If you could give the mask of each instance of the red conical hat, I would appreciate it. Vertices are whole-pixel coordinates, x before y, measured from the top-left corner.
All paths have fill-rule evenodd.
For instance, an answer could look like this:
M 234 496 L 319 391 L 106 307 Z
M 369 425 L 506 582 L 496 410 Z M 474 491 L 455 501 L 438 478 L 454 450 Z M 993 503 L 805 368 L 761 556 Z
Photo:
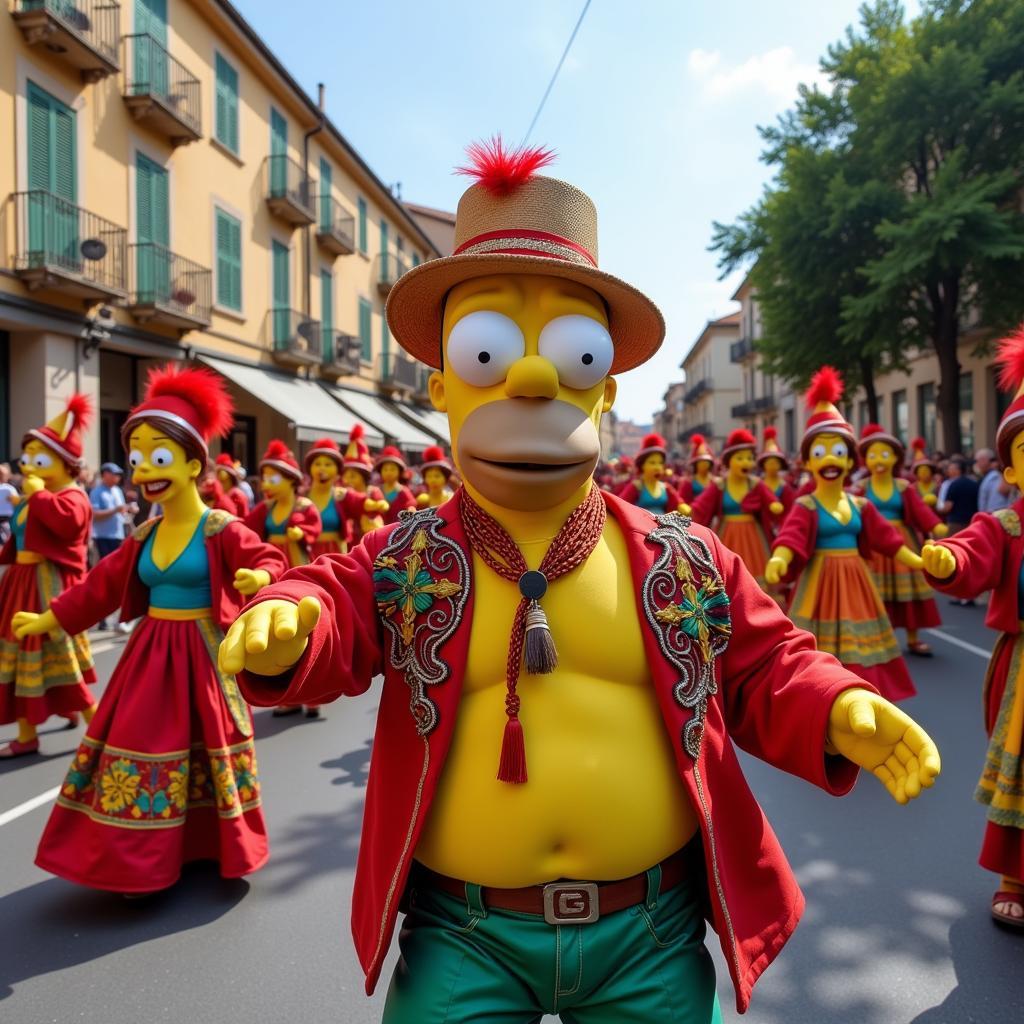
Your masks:
M 641 446 L 634 458 L 637 468 L 641 468 L 644 461 L 648 455 L 659 453 L 665 458 L 667 458 L 666 442 L 664 437 L 656 433 L 652 432 L 644 436 Z
M 1014 392 L 1014 398 L 1002 416 L 997 432 L 996 443 L 999 457 L 1005 467 L 1013 464 L 1011 446 L 1015 437 L 1024 427 L 1024 323 L 1017 330 L 999 341 L 997 348 L 996 364 L 1000 367 L 998 381 L 1001 390 Z
M 763 448 L 757 459 L 758 465 L 763 468 L 764 462 L 769 458 L 776 458 L 782 463 L 785 470 L 789 468 L 789 459 L 780 448 L 777 442 L 778 431 L 774 426 L 765 426 L 763 433 Z
M 272 439 L 269 444 L 259 464 L 260 471 L 267 466 L 277 469 L 294 480 L 301 481 L 303 476 L 302 471 L 294 455 L 285 442 L 278 439 Z
M 422 473 L 431 468 L 436 468 L 441 469 L 449 478 L 453 472 L 453 467 L 449 461 L 445 456 L 443 449 L 439 446 L 428 446 L 423 453 L 423 460 L 419 468 Z
M 858 451 L 863 459 L 866 455 L 867 450 L 873 442 L 884 442 L 894 449 L 900 462 L 905 458 L 905 446 L 901 440 L 878 424 L 874 423 L 868 423 L 862 428 L 858 445 Z
M 167 420 L 182 428 L 206 451 L 211 438 L 225 435 L 233 424 L 233 403 L 226 389 L 224 379 L 212 371 L 198 367 L 181 368 L 178 364 L 171 363 L 149 371 L 145 399 L 133 409 L 125 423 L 125 428 L 134 422 L 152 417 Z
M 407 469 L 407 465 L 401 452 L 397 447 L 389 445 L 383 448 L 377 457 L 374 463 L 374 469 L 379 470 L 382 464 L 388 462 L 394 463 L 403 471 Z
M 913 439 L 911 443 L 912 451 L 912 457 L 911 470 L 921 466 L 927 466 L 935 470 L 936 464 L 932 457 L 928 455 L 926 450 L 927 446 L 924 438 L 919 437 Z
M 365 428 L 357 422 L 350 430 L 349 441 L 345 451 L 343 467 L 356 469 L 362 472 L 368 477 L 372 474 L 373 468 L 369 449 L 364 440 Z
M 83 393 L 74 393 L 68 398 L 64 410 L 42 427 L 29 430 L 25 437 L 30 436 L 44 444 L 57 454 L 67 465 L 75 469 L 80 468 L 82 464 L 82 435 L 92 421 L 93 409 L 91 399 Z
M 739 428 L 734 430 L 727 436 L 726 445 L 720 453 L 719 457 L 723 465 L 727 465 L 731 456 L 741 450 L 748 449 L 752 452 L 756 451 L 756 438 L 748 429 Z
M 688 461 L 691 468 L 699 461 L 707 461 L 714 465 L 715 457 L 702 434 L 695 433 L 690 436 L 691 450 Z
M 335 461 L 339 471 L 344 468 L 344 460 L 338 443 L 331 438 L 321 438 L 316 441 L 313 446 L 304 456 L 304 464 L 307 474 L 310 470 L 310 467 L 314 459 L 319 456 L 326 456 Z
M 228 453 L 220 453 L 215 460 L 215 468 L 226 472 L 233 477 L 236 481 L 240 481 L 242 477 L 241 468 Z
M 806 404 L 811 411 L 801 443 L 801 456 L 806 461 L 808 457 L 811 440 L 817 435 L 823 433 L 834 433 L 847 440 L 852 454 L 856 452 L 856 438 L 854 429 L 847 421 L 835 404 L 842 396 L 844 387 L 841 375 L 833 367 L 825 366 L 816 372 L 805 395 Z

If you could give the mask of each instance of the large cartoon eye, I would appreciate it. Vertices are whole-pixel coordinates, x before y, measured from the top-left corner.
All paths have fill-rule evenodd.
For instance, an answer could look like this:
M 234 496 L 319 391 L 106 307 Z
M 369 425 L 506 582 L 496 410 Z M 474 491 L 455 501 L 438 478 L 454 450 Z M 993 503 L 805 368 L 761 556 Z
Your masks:
M 264 483 L 268 485 L 275 486 L 282 484 L 282 477 L 276 473 L 271 473 L 264 477 Z
M 136 449 L 131 449 L 128 456 L 129 465 L 133 468 L 136 468 L 141 465 L 144 460 L 144 457 L 142 452 Z
M 846 444 L 842 442 L 834 442 L 831 448 L 831 454 L 838 458 L 846 458 L 848 454 L 848 449 Z
M 820 443 L 813 445 L 810 451 L 810 456 L 815 459 L 821 459 L 825 457 L 826 453 L 826 448 L 824 444 Z
M 37 453 L 32 459 L 33 465 L 38 468 L 50 468 L 53 464 L 53 458 L 49 454 L 43 453 Z
M 151 462 L 155 467 L 163 468 L 171 465 L 174 461 L 174 454 L 171 450 L 161 446 L 154 449 L 151 455 Z
M 525 340 L 519 327 L 511 318 L 492 311 L 482 310 L 468 314 L 456 323 L 449 334 L 446 353 L 449 364 L 457 376 L 468 384 L 478 387 L 493 386 L 503 381 L 512 365 L 525 354 Z
M 606 377 L 611 367 L 614 351 L 611 336 L 604 326 L 592 318 L 581 315 L 567 315 L 552 320 L 541 331 L 538 344 L 538 352 L 555 366 L 561 383 L 576 390 L 584 390 L 592 387 Z

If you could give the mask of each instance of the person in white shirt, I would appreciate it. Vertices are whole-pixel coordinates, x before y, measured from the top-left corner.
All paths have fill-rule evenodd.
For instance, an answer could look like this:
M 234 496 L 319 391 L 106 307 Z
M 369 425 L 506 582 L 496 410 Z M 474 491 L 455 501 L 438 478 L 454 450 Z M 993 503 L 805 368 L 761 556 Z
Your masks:
M 0 463 L 0 546 L 6 543 L 11 533 L 10 523 L 14 514 L 14 507 L 19 498 L 18 491 L 10 481 L 11 475 L 11 470 L 8 463 Z

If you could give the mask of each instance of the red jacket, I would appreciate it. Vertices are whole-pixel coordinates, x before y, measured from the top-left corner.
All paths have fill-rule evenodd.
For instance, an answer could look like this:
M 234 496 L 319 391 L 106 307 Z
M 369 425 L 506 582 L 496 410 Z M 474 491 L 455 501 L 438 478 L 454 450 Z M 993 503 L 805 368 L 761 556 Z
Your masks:
M 951 537 L 937 542 L 953 551 L 957 566 L 954 576 L 943 581 L 926 573 L 926 579 L 936 589 L 962 599 L 972 599 L 988 589 L 992 591 L 985 623 L 991 629 L 1015 635 L 1019 633 L 1021 610 L 1018 605 L 1020 571 L 1024 555 L 1024 536 L 1021 525 L 1024 514 L 1024 497 L 1011 506 L 993 513 L 977 513 L 968 526 Z
M 679 486 L 678 491 L 681 501 L 692 506 L 694 502 L 698 499 L 700 495 L 696 494 L 693 486 L 694 478 L 688 476 Z M 714 485 L 718 478 L 713 476 L 709 478 L 709 483 L 705 488 L 705 490 Z
M 782 485 L 780 491 L 775 495 L 775 499 L 783 505 L 783 510 L 779 517 L 776 517 L 776 524 L 782 521 L 791 509 L 796 497 L 796 489 L 789 483 L 782 479 Z
M 618 497 L 633 505 L 638 505 L 641 493 L 641 481 L 638 479 L 627 483 L 618 493 Z M 683 500 L 674 486 L 662 481 L 665 491 L 666 503 L 666 512 L 676 512 L 679 505 Z
M 92 516 L 91 504 L 84 490 L 76 486 L 70 486 L 56 492 L 39 490 L 28 498 L 28 515 L 25 532 L 25 547 L 30 551 L 35 552 L 64 570 L 65 578 L 70 574 L 76 576 L 84 575 L 87 567 L 87 556 Z M 0 564 L 12 564 L 17 557 L 13 536 L 6 541 L 0 554 Z M 22 507 L 19 503 L 15 508 L 15 516 L 19 515 Z
M 224 511 L 230 514 L 244 519 L 249 511 L 249 503 L 247 495 L 239 486 L 234 485 L 226 492 L 217 477 L 210 477 L 200 488 L 200 492 L 203 499 L 210 507 Z
M 773 551 L 782 545 L 795 553 L 787 576 L 793 580 L 813 556 L 817 548 L 818 506 L 811 495 L 803 495 L 797 499 L 781 527 L 772 545 Z M 855 502 L 861 514 L 862 524 L 857 542 L 860 555 L 869 560 L 873 550 L 889 556 L 894 555 L 904 543 L 904 539 L 892 524 L 886 520 L 872 503 L 865 498 L 848 495 L 848 499 Z
M 903 504 L 903 522 L 912 530 L 923 537 L 928 537 L 936 526 L 942 522 L 932 508 L 925 504 L 916 487 L 911 482 L 904 479 L 896 478 L 893 485 L 901 495 Z M 856 493 L 867 497 L 866 482 L 856 488 Z
M 744 779 L 733 743 L 839 796 L 852 788 L 858 770 L 850 761 L 825 755 L 826 720 L 840 691 L 865 684 L 828 655 L 816 651 L 813 636 L 796 628 L 756 583 L 736 556 L 701 526 L 685 532 L 681 516 L 658 518 L 602 491 L 608 510 L 624 533 L 637 604 L 651 676 L 681 780 L 700 821 L 714 925 L 720 936 L 742 1011 L 747 1006 L 753 985 L 795 928 L 805 903 L 779 844 Z M 385 675 L 373 747 L 353 901 L 352 935 L 372 993 L 389 945 L 414 852 L 428 814 L 456 722 L 473 620 L 472 560 L 457 510 L 461 492 L 438 509 L 425 509 L 399 525 L 375 531 L 348 555 L 326 555 L 312 565 L 292 570 L 256 598 L 297 600 L 312 593 L 324 609 L 303 656 L 291 672 L 275 679 L 242 673 L 237 679 L 246 698 L 256 705 L 319 703 L 364 692 L 379 672 Z M 703 565 L 690 561 L 701 576 L 717 571 L 728 596 L 732 630 L 742 642 L 712 638 L 719 653 L 710 678 L 701 672 L 700 648 L 654 614 L 684 594 L 676 569 L 682 551 L 703 550 Z M 417 618 L 412 648 L 404 646 L 394 605 L 383 620 L 375 602 L 374 569 L 383 595 L 405 571 L 415 550 L 417 570 L 457 585 Z M 408 681 L 395 663 L 403 658 L 410 664 Z M 693 660 L 681 664 L 679 643 Z M 682 678 L 690 679 L 692 691 L 680 692 Z
M 136 568 L 144 542 L 160 519 L 156 518 L 145 522 L 113 552 L 99 561 L 82 582 L 66 590 L 53 600 L 50 607 L 66 633 L 78 633 L 84 631 L 119 608 L 121 621 L 130 621 L 147 613 L 149 606 L 149 589 L 142 583 Z M 275 581 L 288 569 L 284 555 L 271 545 L 263 543 L 240 521 L 218 510 L 213 510 L 207 518 L 204 530 L 204 539 L 208 554 L 214 620 L 222 631 L 234 621 L 247 599 L 233 587 L 234 573 L 240 568 L 265 569 Z
M 286 529 L 295 526 L 302 529 L 302 540 L 297 542 L 308 560 L 312 557 L 312 546 L 322 530 L 322 524 L 319 512 L 314 503 L 307 498 L 297 495 L 292 512 L 285 526 Z M 267 523 L 267 515 L 273 504 L 264 499 L 257 503 L 244 519 L 244 523 L 263 541 L 268 540 Z
M 361 519 L 365 514 L 365 504 L 367 500 L 381 501 L 385 500 L 382 492 L 376 485 L 370 485 L 365 493 L 357 491 L 352 488 L 347 488 L 343 501 L 345 515 L 350 525 L 350 543 L 356 545 L 364 536 Z M 372 513 L 369 518 L 376 518 L 380 513 Z
M 415 509 L 417 505 L 416 499 L 409 487 L 400 483 L 392 498 L 382 492 L 383 499 L 389 502 L 389 511 L 382 516 L 386 525 L 396 523 L 400 512 L 406 509 Z
M 742 513 L 754 516 L 760 524 L 766 536 L 770 538 L 773 534 L 776 517 L 771 512 L 769 507 L 778 500 L 762 481 L 751 478 L 750 488 L 740 504 Z M 723 508 L 726 480 L 723 478 L 715 481 L 714 486 L 707 487 L 694 501 L 691 506 L 691 514 L 694 522 L 710 528 L 723 516 Z

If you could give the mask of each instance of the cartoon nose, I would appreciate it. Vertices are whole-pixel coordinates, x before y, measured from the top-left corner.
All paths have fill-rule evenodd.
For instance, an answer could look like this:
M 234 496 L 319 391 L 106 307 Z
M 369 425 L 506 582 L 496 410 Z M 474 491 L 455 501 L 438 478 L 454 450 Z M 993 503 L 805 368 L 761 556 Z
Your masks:
M 556 399 L 559 389 L 559 379 L 556 369 L 550 361 L 538 355 L 529 355 L 517 360 L 510 369 L 507 375 L 505 385 L 506 394 L 510 397 Z

